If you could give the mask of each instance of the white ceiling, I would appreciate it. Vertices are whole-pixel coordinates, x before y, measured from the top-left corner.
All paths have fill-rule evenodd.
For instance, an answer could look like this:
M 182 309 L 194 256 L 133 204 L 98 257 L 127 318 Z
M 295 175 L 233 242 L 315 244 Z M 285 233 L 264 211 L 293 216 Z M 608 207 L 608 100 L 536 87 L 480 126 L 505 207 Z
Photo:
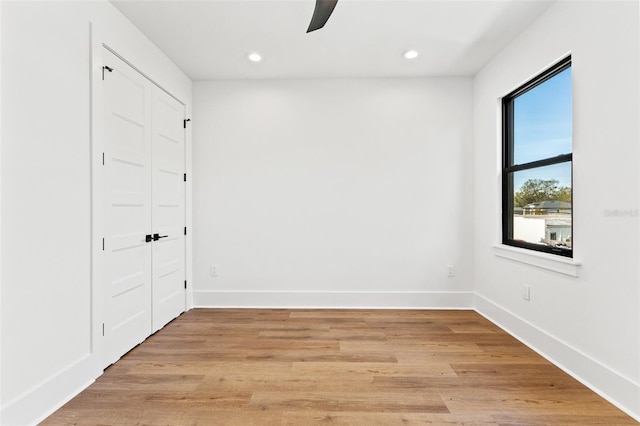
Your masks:
M 209 0 L 188 1 L 154 0 L 112 0 L 113 4 L 143 32 L 193 80 L 253 78 L 321 78 L 366 77 L 453 76 L 473 75 L 554 2 L 533 0 L 415 0 L 411 1 L 391 0 L 340 0 L 326 26 L 318 31 L 306 33 L 314 8 L 315 0 L 237 0 L 231 1 Z M 257 51 L 265 58 L 261 63 L 251 63 L 246 58 L 246 53 Z M 408 49 L 417 49 L 419 57 L 408 62 L 401 54 Z

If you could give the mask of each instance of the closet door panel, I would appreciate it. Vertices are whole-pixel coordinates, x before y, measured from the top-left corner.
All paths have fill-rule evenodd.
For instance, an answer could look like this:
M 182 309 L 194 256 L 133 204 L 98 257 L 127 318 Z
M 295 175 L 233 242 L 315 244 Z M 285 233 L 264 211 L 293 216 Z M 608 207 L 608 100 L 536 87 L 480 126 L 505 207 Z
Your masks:
M 153 114 L 152 129 L 152 180 L 153 184 L 152 217 L 154 232 L 164 237 L 153 243 L 153 328 L 155 332 L 184 311 L 186 302 L 185 277 L 185 239 L 184 235 L 185 217 L 185 186 L 184 179 L 185 161 L 184 126 L 184 106 L 162 90 L 154 87 L 152 105 Z
M 104 51 L 104 62 L 113 71 L 105 72 L 104 89 L 104 172 L 105 192 L 104 282 L 105 312 L 104 323 L 105 353 L 104 364 L 109 365 L 117 360 L 151 333 L 151 244 L 146 242 L 145 235 L 151 233 L 151 83 L 109 51 Z

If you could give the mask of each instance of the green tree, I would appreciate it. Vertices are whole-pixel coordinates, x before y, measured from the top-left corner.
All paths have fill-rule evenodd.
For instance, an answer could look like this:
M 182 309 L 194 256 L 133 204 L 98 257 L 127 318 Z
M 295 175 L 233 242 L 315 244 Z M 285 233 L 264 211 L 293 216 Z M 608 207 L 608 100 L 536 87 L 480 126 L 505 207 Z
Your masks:
M 556 201 L 571 202 L 571 187 L 559 186 L 559 181 L 555 179 L 550 179 L 546 180 L 540 179 L 528 179 L 522 186 L 519 191 L 514 194 L 514 206 L 519 207 L 523 207 L 529 204 L 544 201 Z
M 572 191 L 570 187 L 560 187 L 557 194 L 556 195 L 556 200 L 571 203 L 572 201 Z

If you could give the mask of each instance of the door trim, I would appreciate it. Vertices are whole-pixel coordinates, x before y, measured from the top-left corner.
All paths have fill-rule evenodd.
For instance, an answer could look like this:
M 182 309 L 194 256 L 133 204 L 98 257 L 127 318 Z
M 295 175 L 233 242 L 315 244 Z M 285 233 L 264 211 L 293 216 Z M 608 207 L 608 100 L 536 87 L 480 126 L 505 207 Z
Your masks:
M 147 74 L 145 73 L 126 59 L 105 43 L 102 43 L 102 47 L 106 49 L 128 65 L 137 72 L 168 95 L 184 106 L 186 112 L 186 104 L 167 90 L 161 85 L 154 80 Z
M 104 217 L 103 207 L 104 201 L 104 182 L 102 170 L 103 136 L 103 107 L 104 97 L 102 87 L 102 72 L 103 62 L 102 33 L 97 26 L 91 24 L 90 41 L 91 56 L 90 65 L 91 84 L 90 97 L 90 117 L 91 122 L 90 141 L 91 211 L 91 254 L 90 258 L 91 278 L 91 339 L 90 350 L 96 366 L 99 370 L 104 370 L 104 346 L 102 336 L 104 313 L 103 302 L 104 298 L 103 289 L 104 265 L 103 253 Z

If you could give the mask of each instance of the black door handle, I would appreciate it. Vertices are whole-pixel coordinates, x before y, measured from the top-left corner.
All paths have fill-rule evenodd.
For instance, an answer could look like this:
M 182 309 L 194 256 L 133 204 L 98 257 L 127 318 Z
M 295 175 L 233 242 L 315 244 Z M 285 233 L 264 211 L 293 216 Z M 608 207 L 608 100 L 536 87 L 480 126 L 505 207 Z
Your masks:
M 153 234 L 153 239 L 154 241 L 158 241 L 159 239 L 168 237 L 168 235 L 160 236 L 160 235 L 156 233 L 157 234 Z
M 145 242 L 148 242 L 146 243 L 153 241 L 153 238 L 151 234 L 147 234 L 145 237 Z

